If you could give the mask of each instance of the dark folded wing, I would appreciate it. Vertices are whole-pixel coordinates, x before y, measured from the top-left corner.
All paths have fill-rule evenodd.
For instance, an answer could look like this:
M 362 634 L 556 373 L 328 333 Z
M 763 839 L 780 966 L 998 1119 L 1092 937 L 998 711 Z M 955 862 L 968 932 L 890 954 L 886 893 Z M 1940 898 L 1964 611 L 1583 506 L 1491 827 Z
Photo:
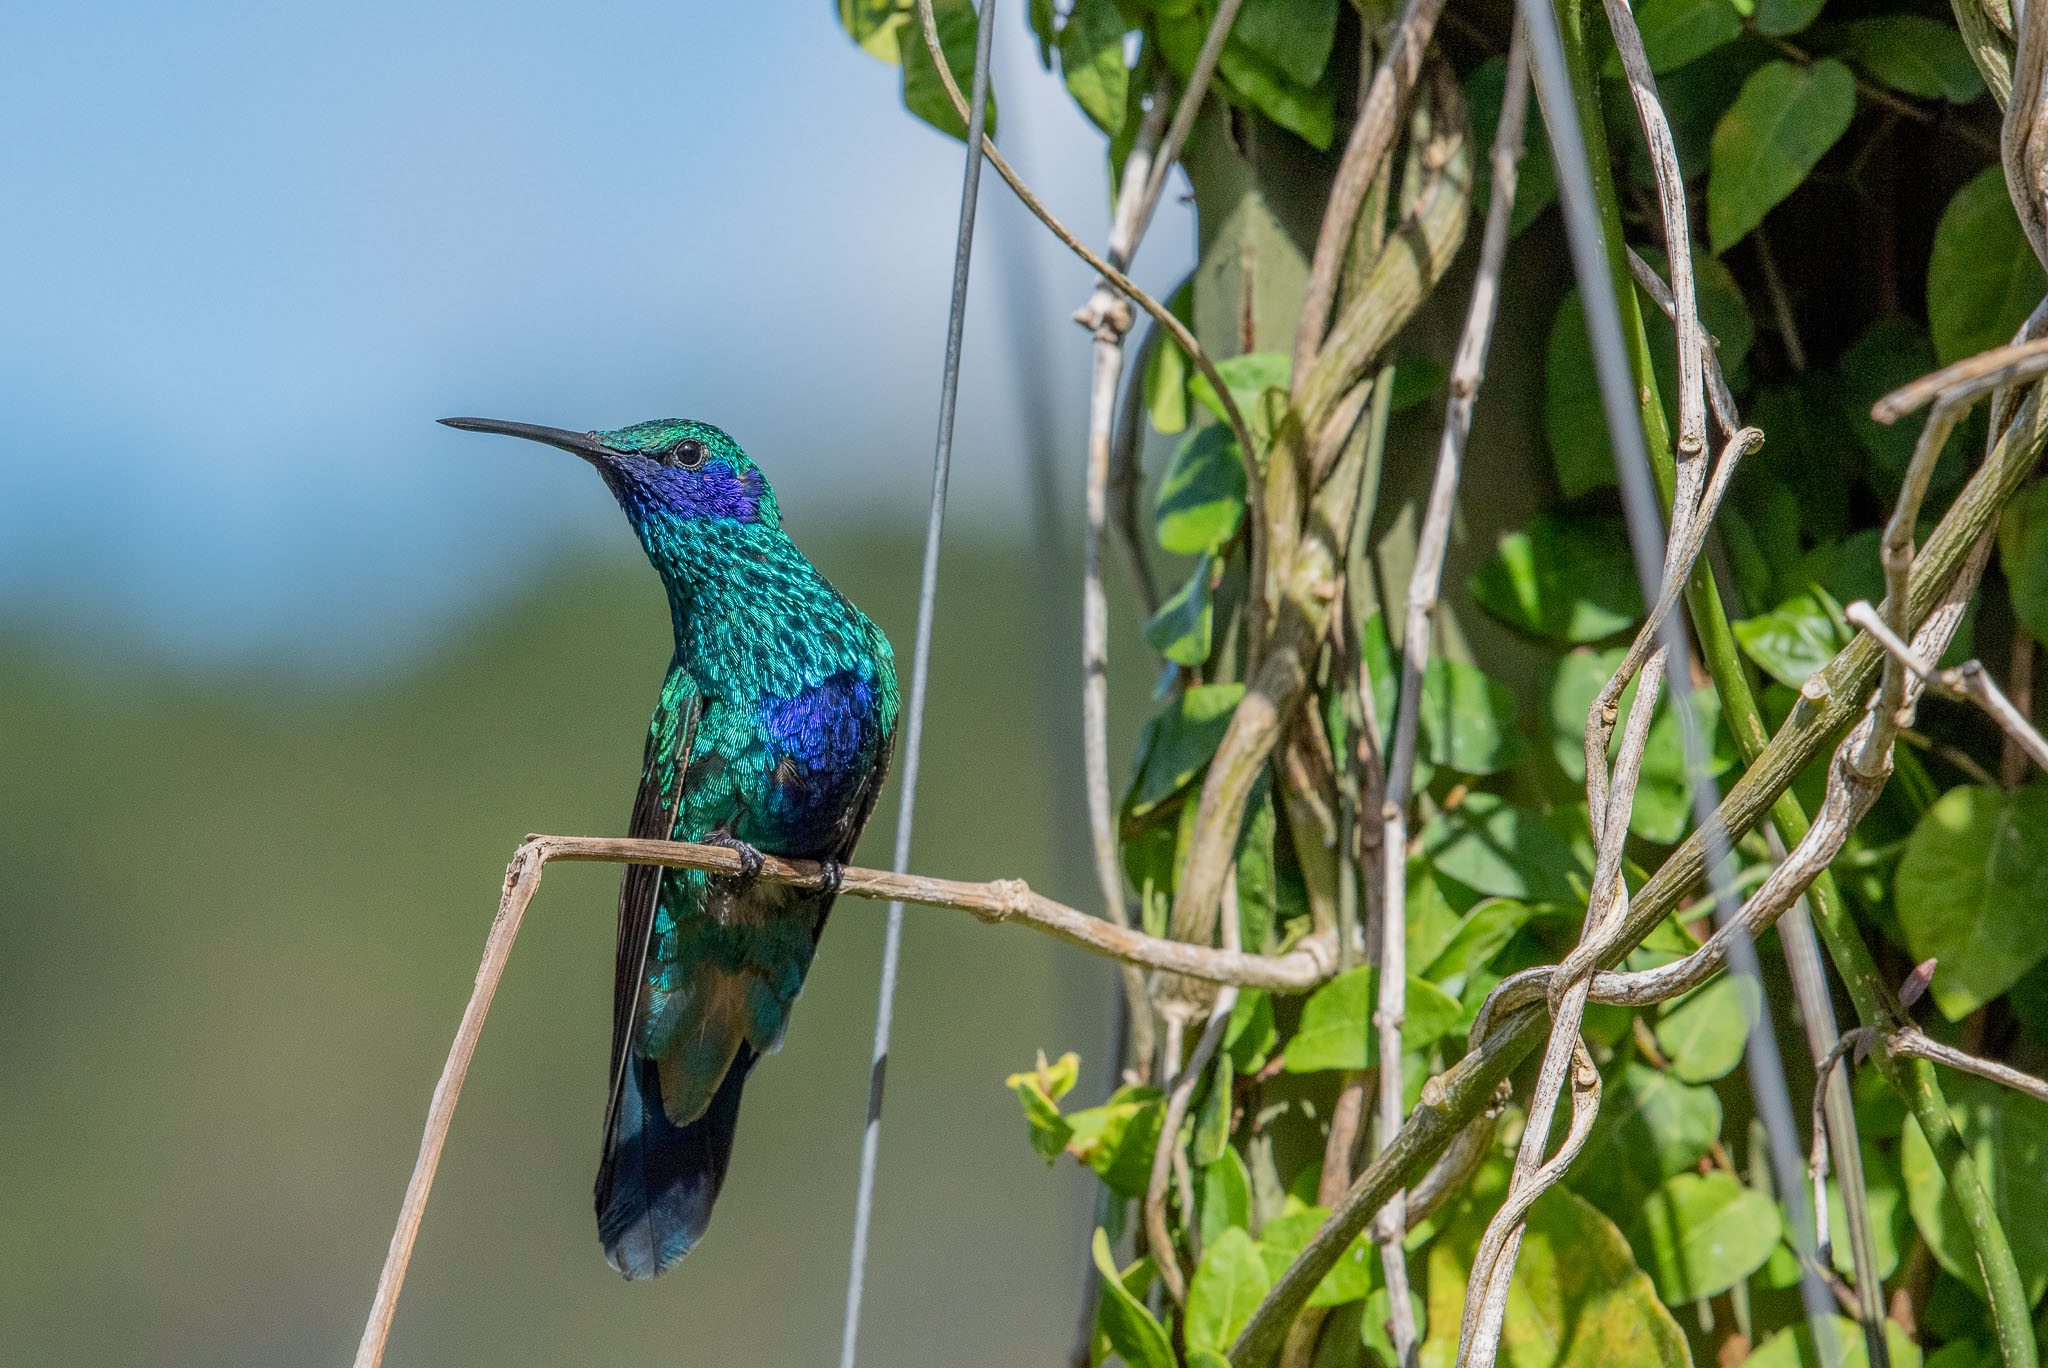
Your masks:
M 673 835 L 683 792 L 683 775 L 703 701 L 688 673 L 676 662 L 671 664 L 649 731 L 641 779 L 627 831 L 632 838 L 667 840 Z M 652 865 L 628 865 L 623 873 L 618 911 L 613 1028 L 604 1134 L 609 1145 L 619 1106 L 620 1087 L 636 1026 L 646 961 L 664 868 Z

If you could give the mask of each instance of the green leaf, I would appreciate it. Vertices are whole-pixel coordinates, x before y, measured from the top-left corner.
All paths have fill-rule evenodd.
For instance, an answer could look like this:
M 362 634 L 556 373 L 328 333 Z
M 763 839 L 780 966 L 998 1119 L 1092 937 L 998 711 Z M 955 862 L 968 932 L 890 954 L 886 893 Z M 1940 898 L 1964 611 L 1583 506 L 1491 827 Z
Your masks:
M 1165 1330 L 1124 1283 L 1114 1264 L 1105 1230 L 1097 1228 L 1092 1243 L 1093 1258 L 1102 1279 L 1102 1293 L 1097 1310 L 1097 1329 L 1130 1368 L 1177 1368 L 1171 1345 Z
M 2039 640 L 2048 638 L 2048 480 L 2036 481 L 2007 507 L 1999 531 L 2000 562 L 2009 584 L 2011 603 L 2015 614 Z
M 1549 143 L 1534 101 L 1530 102 L 1525 118 L 1524 151 L 1518 169 L 1515 201 L 1510 217 L 1510 236 L 1518 235 L 1557 198 L 1557 184 Z M 1497 129 L 1505 85 L 1505 57 L 1495 56 L 1475 67 L 1464 83 L 1464 94 L 1474 135 L 1490 146 L 1492 131 Z M 1492 177 L 1490 157 L 1475 157 L 1470 215 L 1474 224 L 1484 220 L 1490 200 Z
M 1870 74 L 1896 90 L 1926 99 L 1943 99 L 1960 104 L 1975 100 L 1985 92 L 1984 84 L 1956 27 L 1918 14 L 1898 13 L 1857 20 L 1845 26 L 1849 51 Z
M 1256 441 L 1266 441 L 1270 436 L 1262 395 L 1269 389 L 1287 390 L 1291 376 L 1291 358 L 1283 353 L 1259 352 L 1230 357 L 1214 364 Z M 1189 380 L 1189 393 L 1207 408 L 1219 421 L 1227 424 L 1228 414 L 1207 375 L 1197 372 Z
M 1934 369 L 1937 363 L 1932 343 L 1915 323 L 1895 315 L 1872 324 L 1839 359 L 1840 399 L 1852 431 L 1870 455 L 1873 477 L 1885 499 L 1895 498 L 1918 440 L 1919 425 L 1916 421 L 1883 426 L 1870 417 L 1870 405 L 1893 389 Z M 1937 465 L 1931 486 L 1936 495 L 1961 483 L 1970 458 L 1956 437 L 1952 437 Z
M 1190 685 L 1161 712 L 1147 722 L 1139 740 L 1137 773 L 1126 801 L 1126 818 L 1145 814 L 1182 789 L 1204 770 L 1229 725 L 1230 717 L 1244 693 L 1241 684 Z
M 1280 66 L 1234 40 L 1225 45 L 1218 64 L 1218 73 L 1228 85 L 1275 124 L 1291 131 L 1319 150 L 1328 149 L 1334 136 L 1334 89 L 1331 82 L 1300 83 L 1290 78 Z
M 1285 1048 L 1286 1069 L 1291 1072 L 1371 1068 L 1377 1065 L 1377 1029 L 1371 1020 L 1377 1004 L 1377 971 L 1370 965 L 1343 972 L 1316 990 L 1303 1007 L 1299 1030 Z M 1458 1002 L 1435 985 L 1412 974 L 1407 980 L 1402 1040 L 1404 1051 L 1415 1051 L 1435 1042 L 1456 1025 L 1461 1012 Z
M 1936 1004 L 1949 1020 L 1959 1020 L 2008 990 L 2048 952 L 2048 837 L 2048 781 L 2037 779 L 2011 794 L 1981 785 L 1954 788 L 1941 796 L 1915 826 L 1897 870 L 1895 887 L 1898 918 L 1914 960 L 1938 959 L 1931 987 Z
M 1811 1326 L 1804 1322 L 1777 1332 L 1762 1344 L 1744 1362 L 1743 1368 L 1868 1368 L 1868 1351 L 1862 1328 L 1852 1319 L 1838 1315 L 1828 1318 L 1833 1332 L 1833 1353 L 1823 1362 L 1813 1343 Z M 1886 1342 L 1893 1368 L 1921 1368 L 1921 1349 L 1891 1321 L 1885 1323 Z
M 1797 689 L 1809 676 L 1827 665 L 1846 642 L 1834 619 L 1816 593 L 1803 593 L 1791 597 L 1772 611 L 1731 624 L 1742 651 L 1776 680 Z
M 1569 515 L 1547 510 L 1522 530 L 1503 537 L 1495 554 L 1473 576 L 1468 586 L 1476 602 L 1501 621 L 1536 636 L 1572 643 L 1592 641 L 1620 633 L 1639 620 L 1644 610 L 1624 525 L 1618 517 Z
M 1651 1195 L 1629 1237 L 1667 1303 L 1677 1304 L 1716 1294 L 1737 1283 L 1763 1264 L 1782 1236 L 1777 1206 L 1770 1198 L 1718 1170 L 1704 1174 L 1684 1173 L 1669 1178 Z
M 1482 893 L 1543 902 L 1568 902 L 1584 898 L 1578 890 L 1588 880 L 1588 871 L 1567 840 L 1535 813 L 1510 805 L 1492 793 L 1473 792 L 1454 809 L 1433 819 L 1421 833 L 1422 853 L 1435 869 Z
M 1057 14 L 1053 0 L 1027 0 L 1027 18 L 1037 44 L 1040 63 L 1045 70 L 1050 71 L 1057 38 Z
M 1144 375 L 1144 401 L 1154 428 L 1162 434 L 1175 434 L 1184 430 L 1189 422 L 1188 383 L 1191 369 L 1187 355 L 1169 332 L 1158 329 Z M 1190 323 L 1192 306 L 1192 279 L 1182 283 L 1167 302 L 1168 311 L 1184 323 Z
M 1199 558 L 1189 579 L 1164 603 L 1144 627 L 1145 638 L 1165 659 L 1191 668 L 1200 666 L 1209 656 L 1212 627 L 1212 581 L 1215 565 L 1213 556 L 1205 552 Z
M 1057 1103 L 1074 1085 L 1078 1076 L 1078 1056 L 1070 1051 L 1052 1065 L 1047 1064 L 1041 1051 L 1035 1071 L 1010 1075 L 1005 1082 L 1016 1094 L 1025 1114 L 1034 1150 L 1050 1164 L 1064 1151 L 1074 1134 L 1072 1126 L 1061 1116 Z
M 1692 1368 L 1684 1333 L 1661 1303 L 1618 1228 L 1599 1211 L 1563 1188 L 1552 1188 L 1532 1204 L 1515 1264 L 1497 1360 L 1501 1368 Z M 1454 1368 L 1470 1265 L 1486 1223 L 1505 1193 L 1505 1166 L 1495 1161 L 1484 1167 L 1467 1190 L 1443 1214 L 1444 1229 L 1427 1251 L 1428 1330 L 1419 1354 L 1422 1368 Z
M 1545 359 L 1544 429 L 1555 472 L 1564 494 L 1568 499 L 1615 482 L 1609 439 L 1580 296 L 1575 288 L 1566 295 L 1553 318 Z
M 1244 515 L 1246 486 L 1244 469 L 1237 444 L 1228 427 L 1219 423 L 1202 426 L 1183 440 L 1158 490 L 1155 503 L 1155 535 L 1162 548 L 1175 554 L 1194 555 L 1215 549 L 1234 536 Z
M 1496 897 L 1484 900 L 1467 913 L 1446 945 L 1427 965 L 1422 976 L 1453 993 L 1468 975 L 1486 966 L 1533 914 L 1534 908 L 1517 900 Z
M 1216 1059 L 1197 1112 L 1189 1149 L 1190 1161 L 1199 1166 L 1213 1165 L 1229 1147 L 1233 1101 L 1233 1068 L 1228 1053 L 1223 1053 Z
M 1685 1172 L 1710 1150 L 1720 1131 L 1722 1115 L 1719 1099 L 1711 1087 L 1686 1085 L 1646 1065 L 1630 1061 L 1610 1083 L 1585 1150 L 1571 1170 L 1573 1187 L 1610 1214 L 1633 1219 L 1651 1190 L 1668 1176 Z
M 1472 666 L 1439 656 L 1430 660 L 1425 670 L 1418 719 L 1428 758 L 1434 763 L 1472 776 L 1496 773 L 1509 768 L 1518 750 L 1514 728 L 1517 706 L 1514 693 Z
M 1218 1160 L 1203 1169 L 1198 1195 L 1199 1229 L 1204 1249 L 1213 1246 L 1227 1229 L 1246 1227 L 1250 1218 L 1251 1196 L 1250 1176 L 1242 1158 L 1235 1149 L 1227 1148 Z
M 1640 0 L 1633 9 L 1652 72 L 1662 75 L 1735 40 L 1742 32 L 1741 16 L 1728 0 Z M 1621 76 L 1620 60 L 1617 54 L 1606 62 L 1608 76 Z
M 1758 32 L 1771 36 L 1783 36 L 1803 31 L 1818 17 L 1826 0 L 1756 0 L 1754 18 Z
M 1125 1198 L 1142 1196 L 1146 1190 L 1163 1117 L 1163 1105 L 1155 1088 L 1121 1087 L 1108 1104 L 1068 1114 L 1065 1118 L 1073 1133 L 1066 1149 L 1091 1168 L 1114 1193 Z
M 1062 74 L 1066 87 L 1089 118 L 1106 133 L 1114 135 L 1121 130 L 1126 114 L 1129 73 L 1124 64 L 1125 23 L 1116 0 L 1075 0 L 1058 37 Z
M 1937 225 L 1927 281 L 1928 316 L 1938 364 L 1944 365 L 2010 341 L 2042 296 L 2048 282 L 2015 215 L 2000 166 L 1988 167 L 1955 193 Z
M 1736 101 L 1717 126 L 1711 145 L 1708 195 L 1710 242 L 1718 255 L 1761 223 L 1766 213 L 1794 190 L 1847 129 L 1855 108 L 1854 76 L 1840 61 L 1825 59 L 1803 68 L 1786 61 L 1773 61 L 1758 69 L 1745 82 Z
M 1365 1298 L 1378 1281 L 1378 1254 L 1367 1231 L 1355 1238 L 1312 1291 L 1307 1304 L 1311 1306 L 1332 1307 Z M 1265 1223 L 1258 1248 L 1270 1276 L 1276 1281 L 1330 1217 L 1330 1210 L 1321 1206 L 1306 1206 L 1285 1213 Z
M 1753 981 L 1724 975 L 1662 1010 L 1655 1028 L 1656 1041 L 1669 1060 L 1671 1074 L 1687 1083 L 1707 1083 L 1730 1072 L 1742 1059 L 1749 1030 L 1759 1004 Z
M 838 17 L 843 30 L 868 53 L 893 65 L 901 62 L 898 45 L 906 23 L 916 24 L 915 13 L 902 7 L 898 0 L 837 0 Z
M 2048 1198 L 2048 1107 L 1977 1078 L 1945 1076 L 1943 1085 L 1964 1144 L 1990 1194 L 2029 1300 L 2037 1302 L 2048 1285 Z M 1908 1203 L 1918 1229 L 1944 1269 L 1983 1296 L 1982 1285 L 1967 1224 L 1916 1121 L 1909 1117 L 1904 1127 L 1901 1157 Z
M 903 68 L 903 100 L 909 111 L 953 137 L 965 141 L 966 125 L 956 112 L 933 61 L 914 12 L 896 34 Z M 969 0 L 934 0 L 935 25 L 948 66 L 963 96 L 970 96 L 977 26 L 976 13 Z M 992 82 L 987 97 L 985 132 L 992 138 L 997 132 L 997 101 Z
M 1270 1277 L 1249 1234 L 1242 1227 L 1229 1227 L 1206 1251 L 1189 1284 L 1183 1334 L 1190 1350 L 1204 1349 L 1221 1353 L 1233 1342 L 1271 1285 Z
M 1245 0 L 1232 26 L 1228 41 L 1244 46 L 1278 68 L 1291 81 L 1303 87 L 1314 85 L 1321 77 L 1331 52 L 1337 24 L 1338 0 Z
M 1389 412 L 1397 414 L 1433 398 L 1442 393 L 1449 374 L 1447 366 L 1424 358 L 1411 357 L 1402 360 L 1395 368 L 1388 400 Z
M 1257 1073 L 1266 1062 L 1278 1036 L 1270 997 L 1263 990 L 1241 990 L 1226 1027 L 1223 1048 L 1228 1053 L 1237 1072 L 1247 1074 Z
M 1256 952 L 1265 950 L 1279 918 L 1279 892 L 1274 847 L 1276 823 L 1269 782 L 1262 774 L 1255 785 L 1240 832 L 1236 850 L 1239 912 L 1244 949 Z

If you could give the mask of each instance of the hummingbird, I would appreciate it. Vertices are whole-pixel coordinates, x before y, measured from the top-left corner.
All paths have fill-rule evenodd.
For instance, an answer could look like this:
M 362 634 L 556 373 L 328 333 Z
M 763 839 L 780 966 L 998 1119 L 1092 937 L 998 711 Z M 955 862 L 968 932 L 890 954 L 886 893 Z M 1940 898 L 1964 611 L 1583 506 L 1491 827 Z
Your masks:
M 622 508 L 668 593 L 675 648 L 652 716 L 629 835 L 724 845 L 739 852 L 743 867 L 735 877 L 660 866 L 627 865 L 620 888 L 610 1068 L 594 1206 L 607 1262 L 628 1279 L 652 1278 L 685 1257 L 702 1236 L 728 1166 L 743 1085 L 760 1056 L 778 1049 L 848 860 L 880 794 L 892 754 L 899 700 L 892 648 L 883 632 L 820 574 L 783 529 L 777 499 L 759 468 L 722 429 L 697 421 L 664 418 L 614 430 L 582 432 L 479 418 L 445 418 L 448 427 L 521 437 L 573 452 L 594 466 Z M 757 880 L 764 851 L 825 864 L 824 887 L 811 890 Z

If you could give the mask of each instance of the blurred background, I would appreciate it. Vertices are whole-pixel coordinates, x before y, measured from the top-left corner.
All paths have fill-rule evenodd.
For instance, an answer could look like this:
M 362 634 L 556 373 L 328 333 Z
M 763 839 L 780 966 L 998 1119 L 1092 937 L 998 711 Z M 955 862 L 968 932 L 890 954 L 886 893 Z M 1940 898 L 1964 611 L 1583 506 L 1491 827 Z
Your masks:
M 682 414 L 728 427 L 775 479 L 791 529 L 817 563 L 909 652 L 962 151 L 899 107 L 896 72 L 846 41 L 826 5 L 408 3 L 329 8 L 248 4 L 10 6 L 0 36 L 0 145 L 10 208 L 0 219 L 0 404 L 0 1363 L 333 1365 L 353 1351 L 442 1057 L 470 985 L 505 861 L 525 832 L 621 832 L 669 639 L 659 589 L 600 482 L 562 453 L 437 428 L 434 417 L 469 412 L 585 429 Z M 824 1362 L 837 1347 L 882 910 L 843 900 L 783 1053 L 755 1074 L 720 1214 L 699 1253 L 658 1283 L 626 1286 L 601 1261 L 590 1210 L 608 1026 L 616 869 L 567 865 L 550 873 L 512 960 L 462 1102 L 392 1337 L 390 1364 Z M 1078 778 L 1078 512 L 1087 340 L 1067 319 L 1091 284 L 987 177 L 978 239 L 915 865 L 951 877 L 1023 876 L 1051 895 L 1092 906 Z M 1004 1078 L 1041 1047 L 1080 1050 L 1098 1088 L 1111 977 L 1100 963 L 1029 933 L 913 910 L 891 1070 L 863 1345 L 868 1363 L 1046 1363 L 1066 1348 L 1090 1185 L 1033 1160 Z M 1002 13 L 994 52 L 1009 152 L 1085 239 L 1105 235 L 1102 143 L 1035 59 L 1018 4 Z M 1128 617 L 1116 620 L 1113 770 L 1122 772 L 1150 661 Z M 1136 274 L 1169 289 L 1193 258 L 1189 217 L 1169 203 Z M 887 862 L 893 795 L 863 845 L 866 863 Z

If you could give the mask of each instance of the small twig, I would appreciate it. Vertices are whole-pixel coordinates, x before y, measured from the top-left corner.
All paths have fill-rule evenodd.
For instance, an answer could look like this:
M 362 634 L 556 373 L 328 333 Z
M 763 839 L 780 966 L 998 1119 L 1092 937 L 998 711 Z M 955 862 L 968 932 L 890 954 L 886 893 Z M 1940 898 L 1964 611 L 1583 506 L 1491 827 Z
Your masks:
M 1492 149 L 1492 192 L 1471 299 L 1449 383 L 1450 392 L 1437 464 L 1407 594 L 1400 687 L 1382 820 L 1382 905 L 1377 1008 L 1373 1019 L 1379 1035 L 1378 1146 L 1389 1144 L 1403 1121 L 1402 1033 L 1405 1010 L 1405 913 L 1407 818 L 1417 747 L 1420 703 L 1432 640 L 1432 625 L 1477 391 L 1482 383 L 1498 306 L 1499 288 L 1518 176 L 1529 87 L 1525 30 L 1517 20 L 1511 39 L 1503 101 Z M 1411 1364 L 1419 1337 L 1409 1302 L 1407 1269 L 1401 1238 L 1407 1227 L 1405 1192 L 1396 1192 L 1379 1214 L 1375 1229 L 1388 1293 L 1393 1344 L 1401 1364 Z
M 1171 1169 L 1181 1153 L 1179 1133 L 1194 1091 L 1219 1045 L 1239 994 L 1234 985 L 1220 989 L 1209 1009 L 1208 1022 L 1178 1080 L 1174 1082 L 1165 1108 L 1145 1199 L 1146 1233 L 1162 1280 L 1176 1303 L 1185 1305 L 1187 1288 L 1166 1216 L 1166 1196 Z M 1226 881 L 1222 927 L 1224 949 L 1234 951 L 1241 947 L 1235 866 Z M 1192 1220 L 1192 1207 L 1184 1205 L 1183 1222 Z
M 1495 1219 L 1490 1222 L 1476 1250 L 1461 1329 L 1458 1362 L 1471 1368 L 1491 1368 L 1497 1352 L 1514 1265 L 1523 1233 L 1523 1222 L 1537 1198 L 1560 1178 L 1584 1147 L 1598 1111 L 1602 1087 L 1601 1076 L 1582 1040 L 1575 1040 L 1571 1054 L 1572 1115 L 1568 1133 L 1556 1154 L 1536 1170 L 1536 1180 L 1511 1189 Z
M 1927 685 L 1947 695 L 1975 702 L 1998 724 L 2013 744 L 2037 765 L 2048 770 L 2048 741 L 2005 696 L 1977 659 L 1944 670 L 1930 663 L 1922 654 L 1898 638 L 1866 601 L 1855 601 L 1844 611 L 1848 621 L 1871 634 L 1898 664 Z
M 1139 456 L 1145 422 L 1144 386 L 1142 382 L 1162 335 L 1149 319 L 1132 364 L 1134 380 L 1125 386 L 1111 447 L 1107 486 L 1111 530 L 1116 536 L 1130 569 L 1134 590 L 1146 619 L 1157 612 L 1162 600 L 1139 528 L 1138 505 L 1141 477 Z
M 2006 387 L 2048 373 L 2048 339 L 2036 339 L 1994 348 L 1963 359 L 1921 377 L 1880 398 L 1870 409 L 1873 420 L 1889 425 L 1935 401 L 1963 404 L 1989 391 Z
M 1798 331 L 1788 294 L 1763 230 L 1759 227 L 1751 235 L 1768 296 L 1771 302 L 1781 342 L 1785 350 L 1788 362 L 1795 373 L 1803 373 L 1807 368 L 1807 358 Z
M 2016 623 L 2013 630 L 2009 679 L 2011 702 L 2015 711 L 2024 719 L 2032 713 L 2035 640 L 2032 633 L 2024 624 Z M 2025 777 L 2028 755 L 2016 739 L 2008 733 L 2002 746 L 1999 783 L 2008 790 L 2018 787 Z
M 1888 1054 L 1927 1060 L 1984 1078 L 2048 1103 L 2048 1082 L 1999 1062 L 1974 1055 L 1932 1039 L 1915 1027 L 1906 1027 L 1886 1035 L 1883 1044 Z
M 1732 436 L 1741 426 L 1734 398 L 1718 358 L 1718 340 L 1702 328 L 1703 350 L 1709 400 L 1716 420 L 1725 436 Z M 1670 288 L 1647 262 L 1631 248 L 1627 253 L 1630 270 L 1638 285 L 1648 293 L 1661 312 L 1676 321 L 1676 301 Z
M 1121 928 L 1129 927 L 1110 790 L 1107 733 L 1108 606 L 1102 578 L 1102 554 L 1112 456 L 1112 429 L 1130 310 L 1106 285 L 1099 282 L 1087 310 L 1095 318 L 1086 472 L 1082 623 L 1084 784 L 1095 871 L 1106 917 Z M 1164 117 L 1164 101 L 1157 101 L 1142 121 L 1125 165 L 1107 254 L 1118 266 L 1126 263 L 1142 230 L 1137 205 Z M 1153 1009 L 1142 972 L 1127 964 L 1121 972 L 1138 1059 L 1149 1058 L 1153 1039 Z
M 473 989 L 432 1096 L 420 1148 L 354 1361 L 355 1368 L 376 1368 L 380 1364 L 431 1188 L 467 1070 L 527 906 L 540 881 L 546 856 L 530 843 L 519 848 L 507 868 L 499 909 L 492 923 Z

